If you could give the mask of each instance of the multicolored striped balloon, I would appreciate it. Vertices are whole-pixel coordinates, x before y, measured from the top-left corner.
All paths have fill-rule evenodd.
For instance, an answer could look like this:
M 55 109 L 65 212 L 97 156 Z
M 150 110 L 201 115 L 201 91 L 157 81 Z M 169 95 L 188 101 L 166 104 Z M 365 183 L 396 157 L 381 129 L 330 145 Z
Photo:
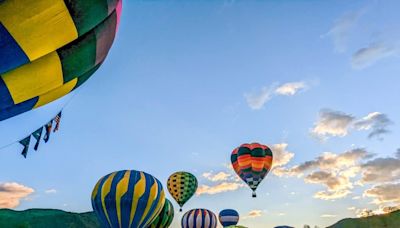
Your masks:
M 160 213 L 152 223 L 149 227 L 150 228 L 168 228 L 171 224 L 173 220 L 174 216 L 174 209 L 172 203 L 167 199 L 166 198 L 164 206 L 161 212 Z
M 219 220 L 222 226 L 225 227 L 237 225 L 237 224 L 239 220 L 239 214 L 236 210 L 230 209 L 224 209 L 226 210 L 222 210 L 219 214 Z
M 123 171 L 114 172 L 105 176 L 98 181 L 92 193 L 92 208 L 104 227 L 108 227 L 117 228 L 122 227 L 141 228 L 149 226 L 156 218 L 163 208 L 165 201 L 165 196 L 161 182 L 154 177 L 144 172 L 132 170 L 121 170 Z
M 51 102 L 69 93 L 84 83 L 100 66 L 105 59 L 112 44 L 116 33 L 121 12 L 122 0 L 1 0 L 0 6 L 0 121 L 39 107 Z
M 231 157 L 231 162 L 234 170 L 239 176 L 253 191 L 253 197 L 257 197 L 255 192 L 258 186 L 271 169 L 272 165 L 273 158 L 273 154 L 271 150 L 268 146 L 257 143 L 253 143 L 249 144 L 244 144 L 233 150 Z
M 193 209 L 187 212 L 186 212 L 182 218 L 181 223 L 182 228 L 216 228 L 217 226 L 217 218 L 215 214 L 211 211 L 206 209 Z
M 194 195 L 196 191 L 198 186 L 198 182 L 196 178 L 193 174 L 186 172 L 174 172 L 169 178 L 167 184 L 168 190 L 171 195 L 176 201 L 179 205 L 180 207 L 180 211 L 182 211 L 182 206 Z

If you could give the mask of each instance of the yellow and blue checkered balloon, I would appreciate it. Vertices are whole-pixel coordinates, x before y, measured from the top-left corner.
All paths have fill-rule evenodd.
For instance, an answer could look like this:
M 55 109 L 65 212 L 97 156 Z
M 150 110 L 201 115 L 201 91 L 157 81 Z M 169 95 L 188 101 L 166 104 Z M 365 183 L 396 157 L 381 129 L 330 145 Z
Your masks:
M 0 0 L 0 121 L 4 120 L 47 104 L 69 93 L 84 83 L 100 66 L 105 59 L 114 39 L 117 29 L 121 12 L 122 0 Z
M 92 206 L 103 227 L 120 228 L 141 228 L 148 227 L 157 217 L 164 205 L 165 201 L 165 194 L 161 182 L 151 175 L 143 172 L 132 170 L 123 170 L 108 174 L 98 181 L 92 193 Z

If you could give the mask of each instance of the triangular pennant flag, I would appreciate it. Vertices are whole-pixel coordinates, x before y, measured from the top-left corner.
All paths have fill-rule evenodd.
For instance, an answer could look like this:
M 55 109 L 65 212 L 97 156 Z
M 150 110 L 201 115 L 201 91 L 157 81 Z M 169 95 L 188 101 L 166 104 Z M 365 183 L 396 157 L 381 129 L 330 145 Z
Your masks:
M 54 132 L 58 131 L 59 127 L 62 114 L 62 111 L 60 111 L 54 119 L 54 120 L 56 124 L 56 125 L 53 131 Z
M 26 158 L 28 152 L 30 141 L 31 135 L 28 136 L 20 141 L 18 142 L 24 146 L 24 148 L 21 154 Z
M 37 150 L 40 142 L 41 134 L 42 136 L 43 127 L 42 125 L 42 127 L 33 132 L 32 135 L 37 141 L 36 142 L 34 148 L 35 152 Z
M 44 126 L 46 131 L 45 136 L 44 134 L 43 140 L 47 143 L 50 137 L 51 130 L 52 128 L 52 124 L 53 120 L 50 121 Z

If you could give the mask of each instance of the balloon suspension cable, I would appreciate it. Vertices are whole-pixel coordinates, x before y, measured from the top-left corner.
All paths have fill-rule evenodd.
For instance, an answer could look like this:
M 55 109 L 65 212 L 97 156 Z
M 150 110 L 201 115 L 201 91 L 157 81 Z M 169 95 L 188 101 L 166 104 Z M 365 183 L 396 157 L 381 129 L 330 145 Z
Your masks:
M 254 198 L 258 197 L 257 196 L 255 191 L 253 191 L 252 196 Z

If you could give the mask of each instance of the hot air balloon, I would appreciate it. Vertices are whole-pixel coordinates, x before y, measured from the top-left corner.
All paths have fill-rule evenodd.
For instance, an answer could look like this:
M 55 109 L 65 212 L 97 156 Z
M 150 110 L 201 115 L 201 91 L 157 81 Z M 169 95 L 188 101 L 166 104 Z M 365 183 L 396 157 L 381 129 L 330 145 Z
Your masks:
M 84 83 L 100 66 L 105 59 L 112 44 L 117 30 L 121 9 L 122 0 L 0 0 L 0 121 L 4 120 L 47 104 L 69 93 Z
M 167 199 L 166 198 L 164 206 L 162 210 L 156 218 L 148 228 L 168 228 L 171 224 L 173 220 L 174 216 L 174 209 L 172 203 Z
M 250 144 L 244 144 L 233 150 L 231 156 L 231 160 L 233 168 L 238 175 L 253 191 L 253 197 L 256 197 L 256 190 L 258 186 L 271 169 L 273 159 L 273 155 L 271 150 L 268 146 L 257 143 Z
M 217 220 L 216 216 L 212 211 L 205 209 L 192 209 L 184 214 L 182 218 L 181 223 L 182 228 L 216 228 L 217 226 Z
M 222 210 L 219 214 L 219 220 L 221 224 L 223 227 L 227 227 L 237 225 L 237 224 L 239 220 L 239 214 L 236 210 L 230 209 L 224 209 L 226 210 Z
M 162 185 L 156 178 L 144 172 L 132 170 L 123 170 L 108 174 L 99 180 L 95 186 L 91 198 L 94 211 L 104 227 L 113 227 L 111 228 L 127 227 L 136 228 L 149 226 L 156 218 L 163 208 L 165 201 L 165 196 Z
M 196 178 L 193 174 L 186 172 L 174 172 L 168 179 L 167 185 L 169 193 L 170 193 L 172 197 L 173 197 L 180 207 L 180 211 L 182 211 L 182 207 L 195 193 L 197 189 L 198 185 L 197 179 Z

